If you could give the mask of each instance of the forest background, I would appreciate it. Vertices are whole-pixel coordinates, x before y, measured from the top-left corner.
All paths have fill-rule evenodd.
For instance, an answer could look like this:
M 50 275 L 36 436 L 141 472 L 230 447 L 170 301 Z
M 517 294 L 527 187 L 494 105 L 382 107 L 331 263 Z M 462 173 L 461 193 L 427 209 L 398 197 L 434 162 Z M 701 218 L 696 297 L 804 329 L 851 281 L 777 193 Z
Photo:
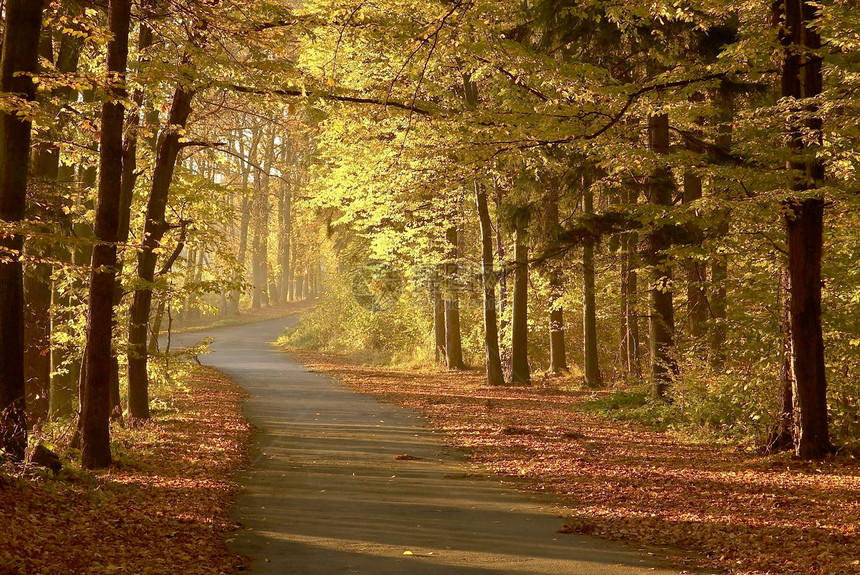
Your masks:
M 366 354 L 385 361 L 446 364 L 452 370 L 482 365 L 490 385 L 542 383 L 635 391 L 606 401 L 634 403 L 636 413 L 658 423 L 817 459 L 856 439 L 860 349 L 857 211 L 858 17 L 852 2 L 495 2 L 490 0 L 309 2 L 169 0 L 53 1 L 8 0 L 3 4 L 2 125 L 0 132 L 0 216 L 3 222 L 0 300 L 2 447 L 15 460 L 45 434 L 70 425 L 85 468 L 109 465 L 111 422 L 138 425 L 150 417 L 149 384 L 167 379 L 169 363 L 155 336 L 172 322 L 321 295 L 321 303 L 287 339 L 293 345 Z

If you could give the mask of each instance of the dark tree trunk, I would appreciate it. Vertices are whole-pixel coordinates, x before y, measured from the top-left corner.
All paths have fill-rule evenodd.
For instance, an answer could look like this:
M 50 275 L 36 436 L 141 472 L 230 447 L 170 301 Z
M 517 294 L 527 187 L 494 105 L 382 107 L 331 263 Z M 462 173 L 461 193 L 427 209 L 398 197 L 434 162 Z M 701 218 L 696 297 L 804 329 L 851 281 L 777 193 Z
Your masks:
M 594 256 L 594 241 L 588 238 L 583 245 L 583 327 L 585 382 L 588 387 L 599 387 L 601 383 L 598 354 L 597 337 Z M 583 215 L 587 216 L 593 213 L 593 193 L 590 180 L 585 175 L 582 179 L 582 201 Z
M 550 365 L 552 373 L 557 375 L 567 371 L 564 319 L 564 311 L 560 301 L 564 291 L 563 278 L 558 261 L 551 261 L 549 270 L 550 306 L 549 314 L 550 348 Z M 556 253 L 559 248 L 559 238 L 558 189 L 554 185 L 548 194 L 546 216 L 547 249 L 549 253 Z
M 111 463 L 109 424 L 110 409 L 109 386 L 109 370 L 104 368 L 111 362 L 113 303 L 116 277 L 117 249 L 116 245 L 119 222 L 122 168 L 122 143 L 124 117 L 125 77 L 127 66 L 131 0 L 110 0 L 108 11 L 109 28 L 113 38 L 108 42 L 107 71 L 116 77 L 117 82 L 108 88 L 109 99 L 102 105 L 98 198 L 95 217 L 95 233 L 97 241 L 92 254 L 87 327 L 87 349 L 82 401 L 81 425 L 82 467 L 87 468 L 105 467 Z
M 650 335 L 651 355 L 651 370 L 654 397 L 662 398 L 667 395 L 676 367 L 673 355 L 674 347 L 674 318 L 672 284 L 672 271 L 665 252 L 670 246 L 670 241 L 662 221 L 666 217 L 660 217 L 650 235 L 650 251 L 652 268 L 650 297 L 651 303 Z M 650 177 L 649 186 L 651 204 L 665 209 L 672 205 L 673 179 L 668 167 L 660 165 Z M 650 115 L 648 122 L 649 148 L 658 155 L 669 154 L 669 129 L 668 114 Z
M 486 192 L 482 186 L 476 182 L 475 187 L 477 209 L 480 223 L 482 255 L 482 279 L 484 295 L 484 311 L 486 366 L 487 380 L 489 385 L 505 385 L 500 356 L 495 295 L 496 280 L 494 271 L 492 229 Z
M 128 364 L 129 368 L 128 412 L 130 421 L 140 421 L 149 419 L 149 407 L 147 361 L 147 338 L 155 269 L 158 257 L 155 251 L 169 228 L 166 218 L 166 212 L 170 188 L 177 159 L 182 146 L 180 130 L 185 127 L 190 114 L 194 91 L 179 85 L 175 90 L 167 125 L 160 136 L 158 150 L 147 208 L 143 238 L 138 255 L 138 282 L 141 287 L 135 290 L 130 311 Z
M 0 263 L 0 389 L 0 451 L 5 451 L 14 459 L 23 460 L 27 439 L 27 426 L 25 409 L 23 268 L 20 259 L 24 238 L 19 233 L 0 237 L 0 252 L 5 252 Z M 33 100 L 35 92 L 30 73 L 36 73 L 43 4 L 43 0 L 8 0 L 6 4 L 6 23 L 0 65 L 0 92 L 22 95 L 29 100 Z M 0 220 L 14 225 L 24 219 L 25 211 L 31 131 L 31 123 L 10 110 L 0 114 Z
M 788 240 L 788 261 L 790 286 L 791 339 L 794 413 L 794 438 L 796 455 L 805 459 L 820 458 L 832 451 L 829 435 L 823 339 L 821 321 L 821 265 L 823 241 L 823 216 L 825 200 L 819 196 L 788 200 L 783 204 Z M 785 50 L 782 71 L 782 97 L 798 100 L 815 97 L 822 92 L 822 62 L 815 53 L 821 46 L 820 36 L 812 26 L 817 17 L 817 5 L 805 0 L 783 0 L 774 6 L 784 19 L 780 28 L 780 38 Z M 806 105 L 803 110 L 809 115 L 802 125 L 797 120 L 790 128 L 790 147 L 795 154 L 807 156 L 793 161 L 788 166 L 797 192 L 806 192 L 818 188 L 824 178 L 824 164 L 816 154 L 810 155 L 803 133 L 812 134 L 815 148 L 822 144 L 822 122 L 814 105 Z
M 450 226 L 445 233 L 449 245 L 448 260 L 445 265 L 445 299 L 444 304 L 445 318 L 446 362 L 448 367 L 452 369 L 464 369 L 465 365 L 463 361 L 460 322 L 458 284 L 458 234 L 456 226 Z
M 39 260 L 49 260 L 54 256 L 52 247 L 43 246 L 31 241 L 25 248 L 26 259 L 37 260 L 28 262 L 24 268 L 24 307 L 25 311 L 24 352 L 26 404 L 28 423 L 31 427 L 47 418 L 50 381 L 50 317 L 52 265 Z M 59 149 L 50 139 L 56 134 L 49 128 L 45 141 L 37 142 L 31 162 L 33 166 L 27 201 L 28 205 L 25 215 L 28 220 L 36 220 L 51 226 L 58 224 L 62 218 L 56 186 L 59 163 Z M 39 56 L 53 64 L 54 55 L 51 31 L 42 29 Z M 46 103 L 44 98 L 40 98 L 42 105 Z
M 120 199 L 120 208 L 118 232 L 118 243 L 123 244 L 128 242 L 130 231 L 131 207 L 135 185 L 138 177 L 137 164 L 138 133 L 141 111 L 145 95 L 141 88 L 135 88 L 132 97 L 134 107 L 129 115 L 123 150 L 123 166 Z M 153 17 L 154 0 L 141 0 L 141 21 L 138 34 L 138 45 L 139 63 L 142 67 L 148 60 L 146 53 L 153 43 L 153 32 L 147 21 Z M 117 349 L 113 348 L 110 370 L 110 400 L 112 417 L 121 418 L 119 363 Z M 124 262 L 120 257 L 117 264 L 117 278 L 114 297 L 114 306 L 118 308 L 124 295 L 124 291 L 120 281 Z M 117 318 L 114 316 L 114 329 L 117 329 Z
M 514 286 L 511 332 L 511 383 L 517 385 L 530 385 L 530 370 L 528 362 L 528 254 L 527 236 L 528 216 L 524 209 L 521 213 L 517 214 L 515 225 L 515 247 Z

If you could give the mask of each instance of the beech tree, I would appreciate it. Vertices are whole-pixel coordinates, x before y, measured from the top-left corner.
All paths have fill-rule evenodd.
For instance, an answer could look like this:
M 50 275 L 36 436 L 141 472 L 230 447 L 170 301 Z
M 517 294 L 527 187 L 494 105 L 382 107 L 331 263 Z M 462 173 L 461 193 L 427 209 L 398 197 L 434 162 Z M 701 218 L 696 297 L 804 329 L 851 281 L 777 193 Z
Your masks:
M 11 100 L 12 110 L 4 109 L 0 117 L 0 218 L 5 228 L 0 233 L 0 331 L 0 338 L 3 342 L 0 363 L 0 448 L 19 460 L 23 458 L 27 442 L 27 426 L 25 404 L 23 264 L 20 259 L 24 244 L 21 231 L 13 227 L 21 223 L 25 216 L 31 130 L 31 124 L 25 106 L 36 97 L 32 77 L 36 70 L 43 6 L 42 0 L 10 0 L 5 6 L 6 16 L 0 65 L 0 94 Z

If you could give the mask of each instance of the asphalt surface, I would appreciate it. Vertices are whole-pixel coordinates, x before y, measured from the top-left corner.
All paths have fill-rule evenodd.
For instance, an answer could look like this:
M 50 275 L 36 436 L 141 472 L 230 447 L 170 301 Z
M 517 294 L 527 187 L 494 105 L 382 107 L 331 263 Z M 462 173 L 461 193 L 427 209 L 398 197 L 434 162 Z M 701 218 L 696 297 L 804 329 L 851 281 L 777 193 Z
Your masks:
M 236 506 L 233 518 L 243 526 L 234 535 L 230 548 L 237 554 L 250 556 L 253 573 L 287 575 L 469 575 L 502 574 L 556 575 L 635 575 L 676 573 L 662 569 L 634 550 L 595 538 L 557 533 L 564 523 L 551 496 L 521 492 L 491 476 L 475 474 L 459 452 L 443 443 L 419 414 L 355 393 L 327 376 L 311 373 L 271 345 L 294 317 L 173 336 L 172 345 L 188 345 L 212 336 L 211 354 L 199 356 L 201 361 L 227 373 L 250 394 L 244 412 L 257 431 L 252 449 L 252 466 L 238 477 L 245 489 Z M 420 459 L 397 460 L 395 456 L 404 454 Z

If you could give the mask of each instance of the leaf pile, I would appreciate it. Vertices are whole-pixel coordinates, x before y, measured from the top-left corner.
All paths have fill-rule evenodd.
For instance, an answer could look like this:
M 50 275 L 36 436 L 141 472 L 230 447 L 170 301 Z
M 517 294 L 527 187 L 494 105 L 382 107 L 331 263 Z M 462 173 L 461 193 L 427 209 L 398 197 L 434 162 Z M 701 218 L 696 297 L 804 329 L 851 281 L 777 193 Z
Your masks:
M 566 530 L 615 540 L 675 548 L 690 556 L 676 561 L 696 567 L 747 575 L 860 575 L 860 465 L 844 456 L 814 463 L 801 462 L 785 456 L 758 456 L 725 446 L 686 444 L 669 435 L 627 423 L 609 421 L 579 410 L 577 404 L 592 394 L 565 392 L 547 388 L 487 387 L 482 372 L 420 371 L 359 365 L 339 356 L 296 350 L 296 357 L 315 371 L 326 372 L 357 390 L 424 412 L 433 427 L 447 432 L 452 444 L 465 450 L 473 461 L 499 474 L 527 479 L 532 489 L 543 489 L 561 494 L 571 513 Z
M 229 552 L 224 539 L 225 532 L 234 528 L 228 515 L 238 488 L 231 476 L 246 463 L 250 428 L 241 413 L 242 391 L 213 368 L 196 368 L 191 374 L 185 391 L 174 391 L 171 409 L 153 413 L 153 420 L 140 429 L 115 429 L 114 439 L 120 462 L 102 472 L 86 472 L 66 467 L 57 479 L 33 468 L 0 479 L 0 515 L 4 520 L 0 533 L 0 575 L 73 574 L 211 574 L 235 573 L 242 560 Z

